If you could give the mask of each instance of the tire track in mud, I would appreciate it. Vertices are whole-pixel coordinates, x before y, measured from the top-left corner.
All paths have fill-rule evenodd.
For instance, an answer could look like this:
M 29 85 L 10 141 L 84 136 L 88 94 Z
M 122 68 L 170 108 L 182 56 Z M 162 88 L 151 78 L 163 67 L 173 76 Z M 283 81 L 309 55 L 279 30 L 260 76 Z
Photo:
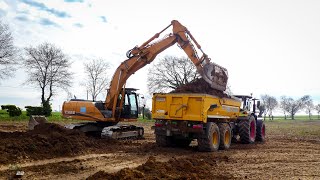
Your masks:
M 18 170 L 23 170 L 25 173 L 24 178 L 29 179 L 85 179 L 89 176 L 98 171 L 116 172 L 124 168 L 134 168 L 142 164 L 147 160 L 148 156 L 143 156 L 134 154 L 119 152 L 118 153 L 96 154 L 90 154 L 84 155 L 68 158 L 58 158 L 27 162 L 25 163 L 19 163 L 14 165 L 17 169 L 12 169 L 13 165 L 1 166 L 0 167 L 0 178 L 2 179 L 9 178 L 13 177 L 15 172 Z

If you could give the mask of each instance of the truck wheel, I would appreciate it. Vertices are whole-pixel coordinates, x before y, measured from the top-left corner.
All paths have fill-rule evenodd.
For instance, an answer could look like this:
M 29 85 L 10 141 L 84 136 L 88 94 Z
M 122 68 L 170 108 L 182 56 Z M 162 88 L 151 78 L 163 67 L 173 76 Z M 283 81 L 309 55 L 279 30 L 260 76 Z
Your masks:
M 156 134 L 156 144 L 161 147 L 168 147 L 172 145 L 172 138 L 170 137 L 168 137 L 164 135 L 160 135 Z
M 220 141 L 220 137 L 219 128 L 216 124 L 212 122 L 208 122 L 206 126 L 206 130 L 205 134 L 199 137 L 198 140 L 198 147 L 199 151 L 209 151 L 209 152 L 213 151 L 217 151 L 219 147 Z
M 265 125 L 263 121 L 262 120 L 258 120 L 257 123 L 257 129 L 256 140 L 262 142 L 266 141 L 265 140 Z
M 240 120 L 239 125 L 239 133 L 241 142 L 245 144 L 253 143 L 255 142 L 256 134 L 256 122 L 254 116 L 250 116 L 248 119 L 244 119 Z
M 225 150 L 223 149 L 229 149 L 231 144 L 231 136 L 232 138 L 231 130 L 230 126 L 226 123 L 222 123 L 217 126 L 219 126 L 220 138 L 220 144 L 219 149 Z

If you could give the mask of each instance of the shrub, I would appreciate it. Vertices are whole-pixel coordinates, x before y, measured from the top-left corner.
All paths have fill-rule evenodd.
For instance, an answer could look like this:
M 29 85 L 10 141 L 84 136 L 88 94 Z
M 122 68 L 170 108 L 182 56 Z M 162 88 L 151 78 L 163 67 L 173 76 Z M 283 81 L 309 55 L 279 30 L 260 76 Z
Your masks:
M 27 114 L 26 112 L 27 116 L 36 115 L 44 115 L 43 113 L 43 109 L 42 107 L 32 106 L 25 106 L 26 110 Z
M 1 107 L 3 110 L 7 110 L 7 113 L 8 111 L 10 117 L 19 116 L 23 113 L 22 112 L 20 108 L 15 106 L 16 105 L 1 105 Z
M 153 119 L 152 118 L 152 115 L 150 109 L 149 108 L 145 108 L 145 117 L 149 120 Z
M 43 115 L 47 117 L 51 115 L 52 109 L 49 103 L 44 103 L 43 107 L 35 106 L 25 106 L 27 112 L 27 116 L 36 115 Z

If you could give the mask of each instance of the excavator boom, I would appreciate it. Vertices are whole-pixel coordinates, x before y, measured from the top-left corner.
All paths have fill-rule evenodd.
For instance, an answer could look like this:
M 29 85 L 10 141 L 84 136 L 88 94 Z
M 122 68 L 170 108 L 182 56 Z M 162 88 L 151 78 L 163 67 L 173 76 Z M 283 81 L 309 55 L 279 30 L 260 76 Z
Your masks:
M 224 91 L 226 88 L 228 77 L 227 70 L 219 65 L 210 62 L 210 58 L 202 51 L 201 47 L 192 35 L 187 28 L 180 24 L 177 20 L 173 20 L 170 25 L 158 33 L 157 33 L 151 38 L 140 46 L 139 47 L 135 47 L 127 53 L 128 59 L 121 63 L 114 74 L 113 78 L 112 78 L 108 94 L 106 98 L 106 105 L 105 103 L 107 109 L 113 110 L 113 115 L 115 112 L 117 103 L 115 102 L 121 92 L 120 91 L 126 82 L 129 77 L 134 73 L 146 65 L 152 62 L 158 54 L 176 43 L 182 48 L 196 67 L 200 75 L 210 84 L 212 88 L 217 90 Z M 159 38 L 160 34 L 171 26 L 173 27 L 173 33 L 171 33 L 164 38 L 156 42 L 152 43 L 155 39 Z M 194 42 L 199 50 L 203 53 L 202 57 L 199 57 L 197 52 L 192 42 Z

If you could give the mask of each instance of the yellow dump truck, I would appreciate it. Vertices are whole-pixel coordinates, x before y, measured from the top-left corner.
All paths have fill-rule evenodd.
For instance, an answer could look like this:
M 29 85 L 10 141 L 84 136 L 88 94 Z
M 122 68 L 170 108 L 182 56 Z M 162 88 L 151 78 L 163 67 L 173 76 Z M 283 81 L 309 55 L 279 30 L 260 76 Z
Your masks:
M 156 120 L 155 127 L 156 143 L 160 146 L 189 146 L 192 140 L 197 139 L 198 145 L 198 149 L 201 151 L 215 151 L 219 149 L 228 149 L 230 146 L 232 141 L 236 141 L 240 140 L 243 143 L 253 143 L 256 141 L 264 141 L 265 137 L 265 126 L 262 120 L 259 120 L 255 114 L 256 108 L 261 103 L 250 96 L 236 96 L 220 97 L 206 94 L 190 93 L 157 93 L 153 95 L 152 113 L 152 117 Z

